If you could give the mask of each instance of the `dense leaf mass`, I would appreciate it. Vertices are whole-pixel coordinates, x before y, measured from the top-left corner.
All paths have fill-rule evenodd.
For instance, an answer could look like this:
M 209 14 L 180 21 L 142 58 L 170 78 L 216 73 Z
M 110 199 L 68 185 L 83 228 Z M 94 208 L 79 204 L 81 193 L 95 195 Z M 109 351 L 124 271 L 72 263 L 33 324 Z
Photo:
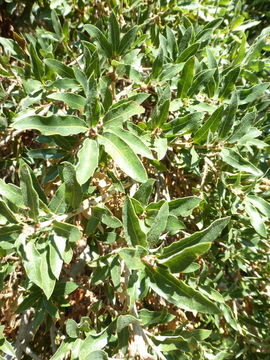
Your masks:
M 270 78 L 270 16 L 268 0 L 144 0 L 77 1 L 67 0 L 0 0 L 0 173 L 0 319 L 0 359 L 103 360 L 110 359 L 179 360 L 270 359 L 269 267 L 270 181 L 269 174 L 270 156 Z

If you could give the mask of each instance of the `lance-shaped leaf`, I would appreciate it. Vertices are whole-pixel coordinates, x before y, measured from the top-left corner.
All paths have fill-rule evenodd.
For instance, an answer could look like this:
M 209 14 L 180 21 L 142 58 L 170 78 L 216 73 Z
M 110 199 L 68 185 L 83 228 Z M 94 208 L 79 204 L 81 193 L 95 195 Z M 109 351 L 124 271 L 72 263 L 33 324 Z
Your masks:
M 82 238 L 82 234 L 80 230 L 79 230 L 77 226 L 68 223 L 60 222 L 55 220 L 54 222 L 53 220 L 53 229 L 55 233 L 58 237 L 62 237 L 67 239 L 69 243 L 70 242 L 75 242 L 81 239 Z
M 192 85 L 188 91 L 187 95 L 190 97 L 197 93 L 201 90 L 201 88 L 207 84 L 214 74 L 216 70 L 214 69 L 207 69 L 209 70 L 204 70 L 199 73 L 195 78 L 192 84 Z
M 56 214 L 61 214 L 65 213 L 67 206 L 65 200 L 65 185 L 64 183 L 59 186 L 59 187 L 52 198 L 49 204 L 49 209 Z
M 230 221 L 230 217 L 226 217 L 217 220 L 212 223 L 209 227 L 201 231 L 195 233 L 185 238 L 175 242 L 168 246 L 163 249 L 163 254 L 159 256 L 159 259 L 167 258 L 174 255 L 178 253 L 182 250 L 186 248 L 200 243 L 211 242 L 217 239 L 220 234 Z
M 58 93 L 53 93 L 47 96 L 48 99 L 56 100 L 57 101 L 61 101 L 68 105 L 71 109 L 83 110 L 84 106 L 86 105 L 87 99 L 80 95 L 75 94 L 71 93 L 66 93 L 56 92 Z
M 238 66 L 233 68 L 229 71 L 228 71 L 224 77 L 223 86 L 220 91 L 219 97 L 222 99 L 226 98 L 232 91 L 234 89 L 236 81 L 239 75 L 240 71 L 240 67 Z
M 25 205 L 29 210 L 29 214 L 33 219 L 37 219 L 37 218 L 39 214 L 39 198 L 37 193 L 33 186 L 32 178 L 31 175 L 29 167 L 25 162 L 21 161 L 20 162 L 19 176 L 20 178 L 20 184 L 23 200 Z
M 176 62 L 177 63 L 185 62 L 190 57 L 196 54 L 196 53 L 200 46 L 200 43 L 198 42 L 191 45 L 184 50 L 177 59 Z
M 78 208 L 82 199 L 82 190 L 80 185 L 77 180 L 76 175 L 75 167 L 70 163 L 68 162 L 63 162 L 60 166 L 59 170 L 61 178 L 65 185 L 65 200 L 68 205 L 73 209 L 74 209 Z
M 267 201 L 262 198 L 258 196 L 252 195 L 248 195 L 247 197 L 248 201 L 249 201 L 264 215 L 269 218 L 270 218 L 270 205 Z
M 17 233 L 21 233 L 22 229 L 22 226 L 18 224 L 13 224 L 15 225 L 5 225 L 0 227 L 0 240 L 5 241 L 13 241 L 14 239 L 17 235 Z
M 236 127 L 232 135 L 228 140 L 229 143 L 231 143 L 235 142 L 239 140 L 245 135 L 248 133 L 257 116 L 257 111 L 253 111 L 244 115 L 240 122 Z
M 147 240 L 146 235 L 142 230 L 141 228 L 139 219 L 136 214 L 131 200 L 127 197 L 124 204 L 122 217 L 123 219 L 123 223 L 125 232 L 125 236 L 128 243 L 133 246 L 140 245 L 144 247 L 147 247 Z
M 148 121 L 148 128 L 153 129 L 159 128 L 160 127 L 167 121 L 169 114 L 170 100 L 167 100 L 157 105 L 154 110 L 152 117 L 150 121 Z
M 27 275 L 32 282 L 33 282 L 43 290 L 48 300 L 49 299 L 54 289 L 55 283 L 55 279 L 53 275 L 48 267 L 48 253 L 46 247 L 42 254 L 37 250 L 35 244 L 31 241 L 26 245 L 25 250 L 26 258 L 23 262 Z
M 253 204 L 246 200 L 245 203 L 245 209 L 246 211 L 249 216 L 251 224 L 257 233 L 263 237 L 267 238 L 267 232 L 266 227 L 262 218 L 260 214 L 253 205 Z
M 5 201 L 1 200 L 0 201 L 0 215 L 6 218 L 7 222 L 14 223 L 18 223 L 18 219 L 17 221 L 16 217 L 13 212 L 8 206 Z
M 77 179 L 79 184 L 84 184 L 93 174 L 98 165 L 99 150 L 97 142 L 88 138 L 84 140 L 84 141 L 81 148 L 78 153 L 78 162 L 76 166 L 76 173 Z
M 114 55 L 118 54 L 118 50 L 120 42 L 120 30 L 119 25 L 115 14 L 112 10 L 109 20 L 109 31 L 108 35 L 109 43 L 111 44 L 113 53 Z
M 201 143 L 205 141 L 206 141 L 208 134 L 210 131 L 213 133 L 216 131 L 222 119 L 222 118 L 224 111 L 224 107 L 222 104 L 220 107 L 215 110 L 213 114 L 209 117 L 203 125 L 198 129 L 194 135 L 193 141 L 196 143 Z
M 268 88 L 269 88 L 270 84 L 270 82 L 263 82 L 265 83 L 257 84 L 250 88 L 241 90 L 239 93 L 239 101 L 240 105 L 248 104 L 249 103 L 254 101 L 258 101 L 265 93 Z
M 108 131 L 113 133 L 123 140 L 126 144 L 130 146 L 130 147 L 135 153 L 147 158 L 151 159 L 155 159 L 154 158 L 151 151 L 147 146 L 140 138 L 140 137 L 130 132 L 119 127 L 112 127 L 107 130 Z
M 104 128 L 106 129 L 110 127 L 122 126 L 123 122 L 124 122 L 132 117 L 132 116 L 141 114 L 145 111 L 143 107 L 139 105 L 134 101 L 130 101 L 125 103 L 124 103 L 117 106 L 116 105 L 109 109 L 109 110 L 105 115 L 103 119 Z
M 196 311 L 205 313 L 218 314 L 220 313 L 220 311 L 215 304 L 199 292 L 195 290 L 191 287 L 185 284 L 184 282 L 177 279 L 164 267 L 158 266 L 154 268 L 146 263 L 145 266 L 145 271 L 147 276 L 149 280 L 149 284 L 153 291 L 171 303 L 185 310 L 190 311 Z
M 134 270 L 144 269 L 144 265 L 141 260 L 141 258 L 147 255 L 147 250 L 144 248 L 140 246 L 136 246 L 136 248 L 123 248 L 118 252 L 119 256 L 124 260 L 126 264 L 129 269 Z
M 0 181 L 0 194 L 13 204 L 17 206 L 22 208 L 25 207 L 24 205 L 21 189 L 15 185 L 5 183 L 1 178 Z
M 167 258 L 162 259 L 158 261 L 159 263 L 164 265 L 168 267 L 172 273 L 178 273 L 183 271 L 190 265 L 200 256 L 210 249 L 211 245 L 210 241 L 205 243 L 200 243 L 190 247 L 188 247 L 173 255 Z
M 246 172 L 254 175 L 259 177 L 263 174 L 261 170 L 260 170 L 247 160 L 240 155 L 239 153 L 232 149 L 229 149 L 223 148 L 220 153 L 222 160 L 231 166 L 237 169 L 238 170 Z
M 137 200 L 144 206 L 146 206 L 148 203 L 150 197 L 153 190 L 153 187 L 156 180 L 154 179 L 148 179 L 145 183 L 141 184 L 139 188 L 134 195 L 133 198 Z
M 37 53 L 36 49 L 32 43 L 31 43 L 29 48 L 29 52 L 31 60 L 33 72 L 36 78 L 37 79 L 41 81 L 44 73 L 44 65 Z
M 74 78 L 74 74 L 72 68 L 71 68 L 59 61 L 54 59 L 45 59 L 44 62 L 49 68 L 59 75 L 64 78 Z
M 169 211 L 171 215 L 180 216 L 188 216 L 192 213 L 193 209 L 199 205 L 202 200 L 200 198 L 191 196 L 189 197 L 180 198 L 170 201 L 169 204 Z
M 233 127 L 235 115 L 238 107 L 238 97 L 236 92 L 235 91 L 232 95 L 230 103 L 227 109 L 226 108 L 226 113 L 223 121 L 221 124 L 219 131 L 219 137 L 222 139 L 228 137 L 228 135 L 232 128 Z
M 193 80 L 194 74 L 195 57 L 193 56 L 186 62 L 181 73 L 181 75 L 180 79 L 178 83 L 178 94 L 180 98 L 185 98 L 189 89 L 191 85 Z
M 86 132 L 87 128 L 85 122 L 79 118 L 75 116 L 71 116 L 67 115 L 63 116 L 57 115 L 46 116 L 34 115 L 17 120 L 13 125 L 14 128 L 20 130 L 28 130 L 35 129 L 39 131 L 43 135 L 57 135 L 66 136 Z
M 118 51 L 119 55 L 122 56 L 127 52 L 134 42 L 136 38 L 138 27 L 136 26 L 132 28 L 131 28 L 121 39 Z
M 156 79 L 161 71 L 163 67 L 164 59 L 164 57 L 162 47 L 160 47 L 158 54 L 155 59 L 152 66 L 152 78 Z
M 141 162 L 137 156 L 129 146 L 122 140 L 116 135 L 111 133 L 106 132 L 101 136 L 100 136 L 98 140 L 101 145 L 104 145 L 106 151 L 112 158 L 119 167 L 122 170 L 129 176 L 135 180 L 139 182 L 143 182 L 147 181 L 147 174 Z
M 112 56 L 112 46 L 104 35 L 96 26 L 88 24 L 89 25 L 85 25 L 84 28 L 89 34 L 92 37 L 96 40 L 100 47 L 104 52 L 108 59 L 109 58 Z
M 167 202 L 165 202 L 161 207 L 158 212 L 147 234 L 147 240 L 150 246 L 151 246 L 155 245 L 158 241 L 161 234 L 165 231 L 169 214 L 169 206 Z

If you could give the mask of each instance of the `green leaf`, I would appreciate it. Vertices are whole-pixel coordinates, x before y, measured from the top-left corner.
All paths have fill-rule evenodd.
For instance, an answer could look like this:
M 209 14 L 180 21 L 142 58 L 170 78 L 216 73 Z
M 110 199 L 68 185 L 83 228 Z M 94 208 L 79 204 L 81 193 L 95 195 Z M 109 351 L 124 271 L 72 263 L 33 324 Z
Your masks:
M 206 121 L 201 127 L 202 128 L 198 129 L 194 135 L 193 140 L 196 143 L 202 143 L 206 141 L 209 132 L 215 133 L 222 119 L 222 118 L 224 111 L 224 107 L 222 104 L 221 106 L 214 111 L 214 112 Z
M 108 333 L 105 328 L 105 330 L 104 331 L 98 334 L 93 335 L 91 334 L 87 336 L 82 345 L 80 351 L 80 355 L 79 360 L 83 360 L 87 359 L 90 360 L 88 357 L 92 352 L 100 350 L 104 348 L 107 344 L 109 340 L 110 335 Z
M 240 155 L 239 153 L 232 149 L 229 149 L 223 148 L 220 153 L 222 160 L 234 168 L 238 170 L 246 172 L 258 177 L 263 175 L 262 171 L 260 170 L 247 160 Z
M 6 218 L 7 221 L 11 223 L 18 223 L 18 221 L 16 217 L 9 207 L 8 206 L 3 200 L 0 200 L 0 215 Z
M 70 79 L 74 78 L 74 74 L 72 68 L 71 68 L 59 61 L 54 59 L 45 59 L 44 62 L 48 67 L 63 78 L 70 78 Z
M 65 136 L 87 132 L 87 128 L 84 121 L 77 117 L 68 115 L 54 115 L 48 116 L 32 115 L 34 116 L 29 116 L 21 119 L 14 122 L 13 127 L 18 130 L 29 130 L 34 129 L 39 130 L 41 134 L 46 135 L 56 135 L 56 134 L 60 135 Z
M 238 97 L 236 92 L 235 91 L 232 95 L 230 103 L 227 109 L 226 110 L 224 119 L 221 124 L 220 126 L 219 133 L 219 137 L 222 139 L 226 138 L 231 130 L 234 124 L 234 120 L 235 116 L 238 106 Z
M 154 110 L 154 112 L 151 119 L 148 123 L 148 127 L 153 130 L 161 127 L 167 121 L 169 114 L 170 100 L 166 100 L 160 104 L 158 104 Z
M 247 41 L 246 36 L 247 35 L 243 34 L 242 40 L 237 54 L 232 63 L 233 66 L 235 66 L 241 63 L 245 57 L 246 53 L 246 47 Z
M 140 259 L 147 255 L 147 250 L 144 248 L 140 246 L 136 246 L 136 248 L 122 248 L 118 253 L 120 257 L 124 260 L 128 268 L 132 270 L 137 270 L 144 269 L 144 265 Z
M 82 198 L 82 191 L 81 187 L 76 178 L 76 173 L 75 168 L 71 163 L 67 162 L 62 162 L 62 163 L 59 168 L 59 172 L 63 182 L 64 182 L 65 186 L 65 200 L 68 205 L 73 209 L 77 209 L 79 206 L 81 202 Z
M 230 138 L 229 136 L 228 142 L 231 143 L 235 142 L 242 139 L 242 137 L 248 133 L 257 116 L 257 111 L 252 111 L 252 112 L 245 114 L 238 124 L 235 128 L 233 133 Z
M 133 198 L 137 200 L 144 206 L 146 206 L 147 205 L 150 198 L 151 194 L 152 193 L 154 184 L 156 181 L 155 179 L 148 179 L 145 183 L 141 184 L 139 188 L 134 195 Z
M 169 214 L 169 206 L 167 202 L 165 202 L 161 207 L 158 212 L 147 234 L 147 240 L 150 246 L 152 246 L 156 244 L 159 240 L 160 235 L 165 231 Z
M 209 227 L 203 230 L 190 235 L 185 238 L 175 242 L 168 246 L 163 249 L 163 253 L 158 258 L 161 259 L 167 258 L 176 254 L 182 250 L 188 247 L 193 246 L 200 243 L 207 243 L 212 242 L 218 238 L 222 231 L 228 224 L 230 220 L 230 217 L 226 217 L 217 220 L 212 223 Z
M 3 242 L 3 240 L 7 241 L 11 240 L 13 238 L 10 239 L 10 236 L 17 233 L 20 233 L 22 229 L 22 225 L 17 224 L 15 225 L 5 225 L 0 227 L 0 238 Z
M 84 72 L 79 69 L 80 68 L 74 67 L 73 66 L 73 71 L 76 79 L 78 82 L 82 87 L 86 96 L 88 96 L 89 91 L 89 87 L 87 78 Z M 85 97 L 84 99 L 86 100 Z
M 205 86 L 210 80 L 213 76 L 216 70 L 214 69 L 206 69 L 208 70 L 203 70 L 195 77 L 193 82 L 187 93 L 187 96 L 190 97 L 199 92 L 203 86 Z
M 122 330 L 126 327 L 127 327 L 131 324 L 135 325 L 136 324 L 140 324 L 140 320 L 137 318 L 131 315 L 119 315 L 117 319 L 117 326 L 116 324 L 117 332 L 123 331 Z
M 109 20 L 109 29 L 108 40 L 112 47 L 112 51 L 114 55 L 118 54 L 118 50 L 120 43 L 120 30 L 119 25 L 115 14 L 112 10 Z
M 57 236 L 65 238 L 69 241 L 67 242 L 75 242 L 79 241 L 82 237 L 82 234 L 78 227 L 74 225 L 54 220 L 53 223 L 53 229 Z
M 174 235 L 176 234 L 181 230 L 186 228 L 184 223 L 180 220 L 174 215 L 169 215 L 168 218 L 167 222 L 166 229 L 165 231 L 169 232 L 170 235 Z
M 53 9 L 51 12 L 51 14 L 52 24 L 55 32 L 59 38 L 59 40 L 61 40 L 63 36 L 63 33 L 61 23 L 57 14 L 55 10 Z
M 219 314 L 220 312 L 216 305 L 207 298 L 200 293 L 184 283 L 184 282 L 177 279 L 172 275 L 168 271 L 165 267 L 158 266 L 154 268 L 147 264 L 145 264 L 146 268 L 145 267 L 146 274 L 150 281 L 149 285 L 157 294 L 176 306 L 180 307 L 185 310 L 190 311 L 196 311 L 206 313 L 215 314 Z
M 41 287 L 45 294 L 48 300 L 50 298 L 53 292 L 55 285 L 56 281 L 54 276 L 49 266 L 49 251 L 48 246 L 47 244 L 46 250 L 41 254 L 40 267 L 41 279 L 42 283 L 42 287 Z M 29 272 L 28 275 L 29 277 Z
M 53 297 L 63 296 L 68 295 L 74 291 L 78 288 L 78 284 L 77 284 L 74 282 L 69 281 L 67 282 L 61 282 L 61 281 L 56 283 L 53 294 Z
M 63 340 L 65 341 L 62 341 L 56 352 L 54 354 L 50 359 L 51 360 L 63 360 L 70 352 L 74 345 L 72 340 L 72 342 L 68 340 Z
M 23 262 L 28 278 L 43 290 L 48 300 L 49 299 L 54 289 L 55 284 L 55 280 L 48 267 L 48 263 L 47 252 L 46 250 L 41 253 L 37 250 L 35 245 L 31 240 L 25 247 L 26 260 Z
M 35 78 L 41 81 L 43 77 L 44 73 L 44 65 L 40 58 L 39 57 L 35 48 L 33 44 L 31 43 L 30 45 L 29 52 L 31 60 L 33 73 L 34 73 Z
M 195 55 L 200 46 L 200 43 L 198 42 L 191 45 L 184 50 L 177 59 L 176 62 L 177 63 L 185 62 L 187 60 L 192 56 Z
M 9 53 L 16 58 L 23 60 L 24 59 L 24 55 L 23 52 L 16 42 L 14 40 L 5 38 L 4 37 L 0 37 L 0 43 L 5 51 L 5 53 Z
M 264 96 L 266 92 L 270 85 L 270 82 L 265 82 L 263 83 L 257 84 L 250 88 L 241 90 L 239 92 L 239 105 L 244 105 L 250 103 L 254 101 L 259 101 L 260 97 Z
M 269 218 L 270 218 L 270 205 L 267 201 L 260 197 L 255 195 L 248 195 L 247 197 L 248 201 L 252 203 L 263 215 Z
M 120 42 L 119 48 L 118 52 L 120 56 L 123 56 L 127 52 L 134 42 L 135 41 L 138 29 L 138 27 L 136 26 L 132 28 L 126 33 L 125 33 Z
M 221 89 L 219 94 L 219 98 L 222 99 L 227 98 L 229 94 L 233 91 L 236 82 L 240 72 L 240 67 L 238 66 L 236 67 L 234 67 L 226 73 L 225 77 L 224 75 L 223 85 Z
M 161 311 L 151 311 L 147 309 L 142 309 L 138 311 L 139 315 L 139 317 L 141 320 L 143 325 L 147 327 L 158 324 L 165 324 L 171 321 L 175 318 L 175 315 L 170 314 L 166 308 L 165 308 Z
M 155 59 L 152 66 L 152 78 L 156 79 L 160 73 L 163 67 L 164 59 L 163 51 L 162 48 L 160 48 L 158 54 Z
M 63 261 L 62 257 L 62 253 L 64 253 L 66 246 L 66 239 L 61 236 L 60 236 L 54 235 L 56 236 L 50 237 L 49 250 L 49 263 L 50 269 L 56 279 L 59 279 L 60 274 L 62 269 Z
M 61 101 L 68 105 L 71 109 L 83 110 L 86 104 L 87 101 L 88 100 L 80 95 L 79 95 L 71 93 L 64 93 L 56 92 L 58 93 L 53 93 L 47 96 L 48 99 L 56 100 L 57 101 Z
M 5 183 L 1 178 L 0 180 L 0 194 L 13 204 L 17 206 L 17 207 L 24 208 L 24 203 L 21 191 L 21 189 L 15 185 Z
M 126 121 L 132 117 L 132 116 L 137 115 L 144 113 L 144 108 L 133 101 L 128 101 L 128 102 L 118 105 L 120 106 L 115 105 L 111 108 L 109 110 L 105 115 L 103 119 L 104 128 L 106 129 L 112 127 L 120 126 Z
M 33 184 L 31 176 L 29 167 L 26 163 L 21 160 L 20 163 L 19 174 L 20 180 L 20 184 L 23 200 L 25 205 L 28 209 L 30 217 L 31 217 L 36 220 L 38 218 L 39 212 L 39 198 L 37 193 L 33 186 Z
M 125 236 L 128 243 L 129 244 L 134 246 L 139 245 L 143 247 L 147 247 L 147 239 L 146 234 L 142 231 L 139 220 L 135 212 L 131 199 L 127 197 L 124 204 L 123 211 L 123 216 L 122 214 L 124 228 L 125 232 Z
M 261 216 L 254 206 L 253 205 L 253 204 L 246 200 L 245 203 L 245 209 L 250 218 L 250 221 L 253 227 L 258 234 L 265 238 L 267 238 L 267 231 L 263 220 Z
M 194 73 L 195 57 L 193 56 L 186 62 L 181 73 L 181 75 L 180 79 L 178 83 L 178 96 L 181 98 L 185 98 L 187 95 L 187 93 L 193 81 Z
M 199 256 L 203 254 L 209 250 L 211 246 L 211 242 L 207 242 L 203 243 L 200 243 L 193 246 L 188 247 L 173 255 L 167 258 L 164 258 L 158 261 L 159 263 L 164 265 L 168 267 L 172 273 L 178 273 L 183 271 L 196 260 Z
M 54 194 L 48 206 L 50 210 L 56 214 L 61 214 L 65 213 L 67 206 L 65 200 L 65 184 L 61 184 Z
M 73 338 L 77 338 L 79 336 L 78 325 L 73 319 L 68 319 L 66 323 L 66 332 L 69 337 Z
M 104 52 L 107 58 L 111 58 L 112 56 L 112 46 L 109 42 L 104 35 L 96 26 L 88 24 L 89 25 L 85 25 L 84 28 L 88 33 L 88 34 L 96 40 L 100 47 Z
M 99 143 L 105 147 L 105 150 L 112 158 L 119 167 L 122 170 L 129 176 L 135 180 L 139 182 L 143 182 L 147 181 L 147 174 L 141 162 L 137 156 L 127 144 L 117 136 L 111 133 L 106 132 L 98 138 Z
M 166 135 L 182 135 L 196 131 L 199 126 L 199 122 L 202 117 L 203 117 L 204 113 L 202 112 L 195 112 L 179 118 L 173 120 L 163 125 L 162 128 L 166 133 Z
M 131 132 L 118 127 L 111 127 L 106 131 L 108 131 L 116 135 L 120 138 L 133 150 L 135 154 L 138 154 L 149 159 L 154 159 L 154 158 L 151 151 L 139 137 Z
M 99 350 L 92 352 L 89 354 L 88 354 L 86 358 L 83 359 L 85 360 L 107 360 L 109 359 L 107 354 L 103 351 L 101 350 Z
M 85 139 L 78 153 L 78 162 L 76 166 L 76 175 L 78 183 L 81 185 L 88 181 L 98 166 L 99 150 L 97 142 L 94 140 L 88 139 Z
M 192 197 L 186 197 L 173 200 L 168 203 L 169 205 L 169 211 L 171 215 L 180 216 L 190 216 L 194 208 L 198 206 L 202 200 L 200 198 L 190 196 Z

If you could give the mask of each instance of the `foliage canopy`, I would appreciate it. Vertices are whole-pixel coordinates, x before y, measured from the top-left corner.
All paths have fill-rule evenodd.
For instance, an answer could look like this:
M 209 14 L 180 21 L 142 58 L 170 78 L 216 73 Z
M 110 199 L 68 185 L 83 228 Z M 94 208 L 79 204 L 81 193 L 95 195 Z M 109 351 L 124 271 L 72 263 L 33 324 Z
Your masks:
M 0 129 L 1 133 L 0 192 L 0 272 L 1 308 L 0 359 L 12 358 L 101 360 L 112 359 L 210 359 L 268 359 L 270 355 L 269 330 L 269 229 L 270 207 L 269 151 L 270 135 L 269 108 L 270 32 L 268 2 L 219 0 L 159 1 L 126 0 L 96 1 L 1 1 L 1 17 L 5 23 L 0 36 Z

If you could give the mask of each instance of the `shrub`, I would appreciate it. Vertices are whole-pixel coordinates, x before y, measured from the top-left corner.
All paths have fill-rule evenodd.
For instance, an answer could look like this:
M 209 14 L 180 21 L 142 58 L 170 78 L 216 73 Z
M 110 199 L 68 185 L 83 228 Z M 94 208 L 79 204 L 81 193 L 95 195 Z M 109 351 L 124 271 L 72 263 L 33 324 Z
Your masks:
M 114 0 L 106 2 L 37 1 L 29 3 L 6 2 L 3 11 L 15 20 L 10 31 L 13 38 L 1 37 L 0 75 L 2 80 L 0 124 L 1 128 L 0 232 L 2 321 L 0 349 L 4 358 L 39 358 L 57 360 L 66 358 L 84 360 L 117 358 L 134 359 L 267 359 L 269 355 L 269 294 L 268 237 L 270 210 L 269 197 L 269 81 L 269 27 L 262 27 L 249 11 L 251 5 L 228 0 L 195 2 Z M 23 10 L 25 24 L 19 25 L 18 17 Z

